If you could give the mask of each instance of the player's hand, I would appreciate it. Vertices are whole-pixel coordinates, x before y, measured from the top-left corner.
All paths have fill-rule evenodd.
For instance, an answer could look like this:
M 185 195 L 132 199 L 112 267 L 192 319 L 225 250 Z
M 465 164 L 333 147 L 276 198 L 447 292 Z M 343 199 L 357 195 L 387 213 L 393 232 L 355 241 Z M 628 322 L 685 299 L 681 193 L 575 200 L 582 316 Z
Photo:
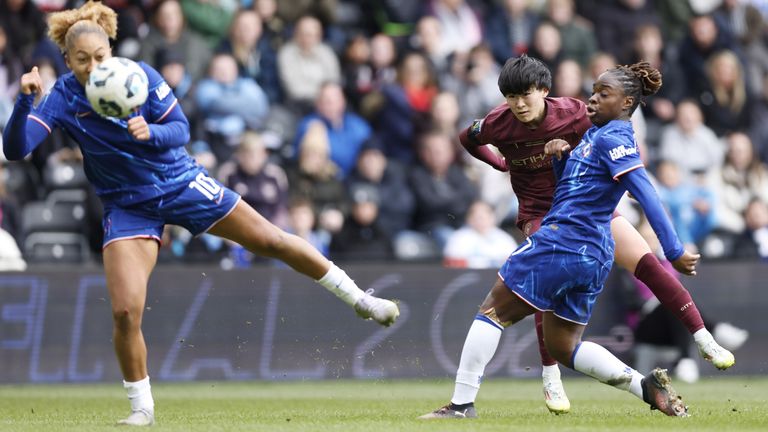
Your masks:
M 695 254 L 690 252 L 686 250 L 679 258 L 672 262 L 673 267 L 679 272 L 686 275 L 696 275 L 696 265 L 700 257 L 700 254 Z
M 38 71 L 38 67 L 34 66 L 31 71 L 22 75 L 20 81 L 20 92 L 26 95 L 34 94 L 41 95 L 43 91 L 43 83 Z
M 552 155 L 556 156 L 558 160 L 561 160 L 563 154 L 567 153 L 571 150 L 571 146 L 567 141 L 560 139 L 553 139 L 546 143 L 544 150 L 545 155 L 552 156 Z
M 145 141 L 149 140 L 150 136 L 150 132 L 149 127 L 143 116 L 139 115 L 128 119 L 127 125 L 129 133 L 132 135 L 134 139 L 141 141 Z

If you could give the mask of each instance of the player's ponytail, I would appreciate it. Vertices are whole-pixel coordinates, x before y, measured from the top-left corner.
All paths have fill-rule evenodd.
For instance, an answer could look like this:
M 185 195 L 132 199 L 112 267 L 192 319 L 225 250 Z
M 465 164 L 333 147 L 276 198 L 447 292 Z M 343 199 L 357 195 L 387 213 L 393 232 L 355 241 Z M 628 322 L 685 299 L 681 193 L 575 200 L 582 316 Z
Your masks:
M 112 9 L 98 1 L 88 1 L 79 8 L 53 13 L 48 17 L 48 36 L 64 53 L 77 37 L 85 33 L 99 33 L 109 38 L 115 39 L 117 32 L 117 14 Z
M 630 111 L 631 113 L 641 103 L 644 96 L 649 96 L 654 94 L 662 87 L 662 75 L 657 69 L 652 67 L 648 62 L 643 61 L 630 65 L 617 65 L 614 70 L 617 74 L 626 95 L 634 97 L 635 102 Z

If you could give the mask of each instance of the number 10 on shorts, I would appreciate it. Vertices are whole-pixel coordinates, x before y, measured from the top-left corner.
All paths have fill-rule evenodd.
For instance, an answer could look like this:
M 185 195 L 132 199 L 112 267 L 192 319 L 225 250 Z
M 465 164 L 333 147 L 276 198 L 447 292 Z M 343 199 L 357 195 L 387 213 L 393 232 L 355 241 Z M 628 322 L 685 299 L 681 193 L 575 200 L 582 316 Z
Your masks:
M 207 176 L 203 172 L 198 173 L 194 180 L 189 183 L 189 188 L 195 189 L 206 197 L 210 200 L 214 200 L 221 191 L 221 187 L 211 178 Z

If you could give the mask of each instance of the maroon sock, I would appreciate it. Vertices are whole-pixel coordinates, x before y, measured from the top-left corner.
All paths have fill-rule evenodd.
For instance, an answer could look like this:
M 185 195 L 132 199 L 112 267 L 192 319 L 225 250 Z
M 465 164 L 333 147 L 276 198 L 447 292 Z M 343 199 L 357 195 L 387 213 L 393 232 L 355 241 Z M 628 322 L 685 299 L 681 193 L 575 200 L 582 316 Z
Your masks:
M 648 253 L 641 258 L 636 267 L 635 276 L 641 281 L 646 284 L 664 307 L 671 312 L 684 324 L 691 334 L 705 327 L 702 318 L 688 291 L 675 276 L 666 270 L 652 253 Z
M 542 320 L 543 315 L 542 312 L 535 312 L 534 316 L 535 320 L 535 327 L 537 335 L 539 351 L 540 353 L 542 364 L 544 366 L 551 366 L 557 364 L 557 361 L 550 355 L 545 346 L 544 340 L 544 336 Z

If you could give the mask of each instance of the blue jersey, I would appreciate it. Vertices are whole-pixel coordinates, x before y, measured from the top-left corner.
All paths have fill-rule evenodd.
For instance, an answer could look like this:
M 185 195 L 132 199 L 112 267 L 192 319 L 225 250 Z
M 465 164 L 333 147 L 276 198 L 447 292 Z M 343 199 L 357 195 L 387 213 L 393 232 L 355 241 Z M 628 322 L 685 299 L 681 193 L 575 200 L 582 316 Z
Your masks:
M 201 169 L 185 150 L 184 146 L 189 138 L 189 128 L 185 118 L 172 125 L 163 125 L 178 103 L 170 88 L 158 72 L 142 62 L 140 65 L 149 78 L 149 98 L 140 108 L 140 112 L 150 127 L 150 141 L 136 141 L 127 130 L 127 120 L 104 118 L 94 112 L 86 97 L 84 89 L 71 72 L 59 78 L 50 92 L 37 107 L 33 108 L 28 117 L 49 131 L 57 127 L 62 128 L 80 145 L 84 159 L 84 166 L 86 174 L 104 203 L 126 206 L 147 201 L 186 188 Z
M 627 189 L 625 185 L 618 183 L 618 177 L 642 166 L 630 121 L 614 120 L 600 128 L 593 126 L 584 135 L 576 148 L 572 150 L 567 160 L 556 163 L 556 170 L 560 171 L 552 208 L 542 222 L 542 227 L 549 227 L 557 240 L 559 249 L 588 255 L 606 263 L 613 258 L 614 244 L 610 228 L 611 216 L 621 197 Z

